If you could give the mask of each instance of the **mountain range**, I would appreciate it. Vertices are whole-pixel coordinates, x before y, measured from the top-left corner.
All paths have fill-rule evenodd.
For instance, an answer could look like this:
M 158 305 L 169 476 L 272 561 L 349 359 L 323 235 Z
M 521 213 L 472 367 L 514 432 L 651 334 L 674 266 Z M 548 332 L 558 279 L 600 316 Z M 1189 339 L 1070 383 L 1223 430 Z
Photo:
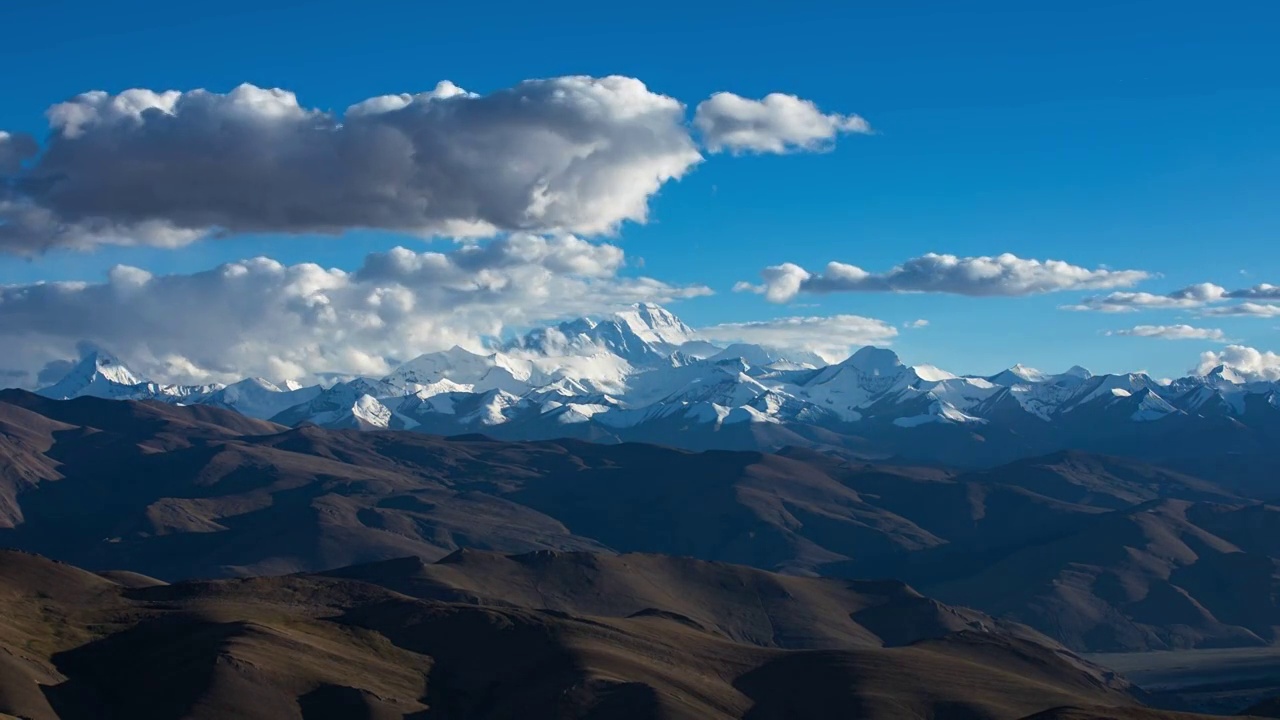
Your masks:
M 321 574 L 168 584 L 133 572 L 93 573 L 26 554 L 0 550 L 0 592 L 5 602 L 5 622 L 0 623 L 0 714 L 34 720 L 224 718 L 324 720 L 470 718 L 781 719 L 824 718 L 840 708 L 859 718 L 1096 718 L 1170 720 L 1191 716 L 1142 709 L 1137 691 L 1124 680 L 1030 631 L 926 600 L 898 583 L 857 583 L 779 576 L 745 568 L 650 556 L 538 553 L 514 556 L 458 552 L 432 564 L 412 559 L 344 568 Z
M 985 377 L 958 376 L 928 365 L 907 366 L 889 349 L 864 347 L 842 362 L 751 344 L 713 345 L 659 306 L 641 305 L 602 320 L 584 319 L 536 330 L 482 354 L 458 348 L 417 357 L 386 375 L 315 384 L 249 379 L 229 385 L 181 386 L 150 382 L 105 351 L 89 350 L 66 376 L 38 392 L 0 390 L 0 544 L 23 552 L 0 552 L 0 718 L 196 717 L 403 718 L 501 717 L 768 718 L 826 717 L 833 706 L 872 718 L 1191 718 L 1142 704 L 1185 710 L 1272 713 L 1279 686 L 1268 673 L 1232 675 L 1229 658 L 1203 686 L 1147 692 L 1095 663 L 1117 655 L 1240 652 L 1267 659 L 1280 644 L 1280 414 L 1275 383 L 1248 383 L 1227 369 L 1160 382 L 1143 374 L 1095 376 L 1079 367 L 1054 375 L 1019 366 Z
M 443 718 L 456 717 L 817 718 L 838 707 L 872 718 L 1190 718 L 1138 706 L 1154 698 L 1080 653 L 1164 650 L 1267 652 L 1280 644 L 1280 506 L 1266 500 L 1273 479 L 1240 484 L 1127 458 L 1067 450 L 975 471 L 924 464 L 870 463 L 809 446 L 775 452 L 687 449 L 566 439 L 521 442 L 364 428 L 287 427 L 219 407 L 85 397 L 61 401 L 14 389 L 0 392 L 0 544 L 85 567 L 0 551 L 0 718 L 159 717 Z M 1213 709 L 1234 711 L 1280 692 L 1274 677 L 1250 677 L 1213 696 Z
M 1210 446 L 1213 454 L 1231 453 L 1244 471 L 1280 439 L 1280 382 L 1247 382 L 1225 366 L 1202 375 L 1160 381 L 1141 373 L 1096 376 L 1077 366 L 1056 375 L 1018 366 L 987 376 L 958 376 L 929 365 L 907 366 L 891 350 L 866 346 L 841 362 L 829 365 L 816 355 L 742 343 L 723 346 L 708 342 L 667 310 L 653 304 L 641 304 L 601 320 L 585 318 L 535 330 L 481 354 L 458 347 L 413 358 L 382 378 L 361 377 L 314 385 L 250 378 L 225 386 L 164 385 L 142 379 L 105 351 L 90 350 L 63 378 L 38 392 L 55 400 L 87 396 L 219 407 L 289 426 L 411 430 L 446 435 L 474 433 L 510 440 L 577 438 L 600 442 L 640 441 L 694 449 L 776 449 L 789 446 L 834 450 L 859 459 L 941 463 L 974 469 L 1070 448 L 1194 464 Z
M 806 448 L 788 448 L 773 454 L 754 451 L 692 451 L 634 443 L 600 444 L 569 439 L 523 442 L 379 430 L 289 428 L 217 408 L 89 398 L 58 402 L 20 390 L 0 392 L 0 544 L 36 552 L 94 570 L 127 569 L 165 580 L 307 572 L 409 556 L 435 561 L 463 548 L 495 552 L 653 553 L 744 565 L 786 574 L 854 578 L 897 578 L 936 598 L 1034 628 L 1076 651 L 1129 651 L 1223 647 L 1264 647 L 1280 641 L 1280 506 L 1244 488 L 1135 460 L 1070 451 L 972 472 L 933 466 L 866 463 Z

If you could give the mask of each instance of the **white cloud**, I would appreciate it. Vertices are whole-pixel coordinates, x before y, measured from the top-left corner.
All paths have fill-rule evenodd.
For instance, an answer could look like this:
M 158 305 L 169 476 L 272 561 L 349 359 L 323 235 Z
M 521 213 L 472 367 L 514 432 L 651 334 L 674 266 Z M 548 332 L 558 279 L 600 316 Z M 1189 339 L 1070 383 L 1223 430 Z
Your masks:
M 1222 329 L 1200 328 L 1184 324 L 1177 325 L 1139 325 L 1132 328 L 1113 331 L 1108 331 L 1106 335 L 1156 338 L 1171 340 L 1208 340 L 1226 342 L 1226 337 Z
M 242 85 L 228 93 L 131 90 L 116 94 L 88 92 L 48 110 L 52 133 L 44 152 L 23 170 L 18 166 L 34 151 L 30 136 L 3 135 L 0 145 L 0 183 L 0 249 L 31 254 L 55 246 L 88 247 L 105 243 L 173 246 L 221 232 L 340 233 L 351 228 L 376 228 L 424 235 L 485 236 L 501 231 L 608 233 L 625 221 L 645 222 L 650 199 L 665 182 L 679 178 L 702 160 L 679 100 L 652 92 L 634 78 L 575 76 L 526 81 L 481 97 L 444 82 L 427 94 L 375 97 L 352 106 L 342 115 L 302 106 L 292 92 Z
M 1280 300 L 1280 286 L 1278 286 L 1266 283 L 1262 283 L 1249 288 L 1229 292 L 1227 297 L 1243 299 L 1251 299 Z
M 1080 311 L 1123 312 L 1132 312 L 1145 309 L 1186 309 L 1203 307 L 1208 304 L 1221 301 L 1229 296 L 1225 288 L 1211 283 L 1198 283 L 1164 294 L 1156 294 L 1145 292 L 1114 292 L 1104 296 L 1096 296 L 1083 299 L 1079 304 L 1064 306 L 1064 309 Z
M 748 99 L 726 91 L 715 94 L 697 106 L 693 122 L 708 149 L 713 152 L 729 151 L 734 152 L 783 153 L 795 151 L 816 151 L 829 148 L 840 133 L 870 133 L 869 123 L 857 115 L 825 114 L 812 102 L 792 95 L 773 93 L 760 100 Z
M 1202 353 L 1196 372 L 1202 375 L 1207 373 L 1219 366 L 1225 366 L 1247 381 L 1280 381 L 1280 355 L 1270 351 L 1264 352 L 1250 347 L 1238 345 L 1230 345 L 1218 352 L 1210 351 Z
M 1239 304 L 1219 307 L 1206 310 L 1201 314 L 1216 316 L 1236 316 L 1270 318 L 1280 317 L 1280 304 L 1259 303 L 1251 302 L 1244 302 Z
M 780 265 L 768 267 L 760 272 L 764 282 L 758 286 L 745 281 L 738 281 L 733 288 L 734 292 L 752 292 L 764 295 L 769 301 L 778 303 L 790 301 L 800 293 L 804 285 L 812 276 L 807 270 L 793 263 L 785 263 Z
M 918 319 L 904 324 L 904 327 L 915 329 L 923 328 L 929 326 L 930 322 L 926 319 Z
M 931 253 L 909 260 L 885 273 L 872 273 L 853 265 L 831 261 L 822 273 L 812 273 L 791 262 L 762 270 L 763 284 L 738 283 L 734 290 L 762 293 L 772 302 L 787 302 L 800 293 L 875 292 L 920 292 L 945 293 L 974 296 L 1018 296 L 1070 290 L 1122 287 L 1134 284 L 1149 277 L 1148 273 L 1135 270 L 1090 269 L 1055 260 L 1024 259 L 1008 253 L 993 257 L 959 257 L 952 255 Z
M 1203 316 L 1232 316 L 1269 318 L 1280 317 L 1280 304 L 1270 304 L 1251 300 L 1280 300 L 1280 287 L 1264 283 L 1248 288 L 1229 291 L 1225 288 L 1212 283 L 1199 283 L 1165 294 L 1156 294 L 1144 292 L 1116 292 L 1106 295 L 1086 298 L 1078 304 L 1063 307 L 1069 310 L 1088 310 L 1106 312 L 1132 312 L 1142 310 L 1181 309 L 1198 310 L 1197 314 Z M 1235 304 L 1224 304 L 1232 300 L 1246 300 Z
M 482 244 L 452 248 L 447 252 L 416 252 L 401 248 L 368 256 L 353 273 L 311 264 L 285 265 L 266 257 L 255 258 L 188 275 L 154 275 L 138 268 L 117 266 L 102 283 L 66 282 L 0 287 L 0 368 L 34 376 L 47 362 L 74 356 L 77 343 L 84 340 L 109 349 L 139 371 L 158 380 L 176 382 L 226 381 L 256 375 L 279 379 L 325 372 L 377 375 L 419 353 L 461 345 L 479 349 L 483 337 L 495 336 L 508 328 L 611 309 L 641 301 L 663 302 L 710 293 L 702 286 L 677 287 L 650 278 L 621 275 L 626 260 L 620 249 L 565 236 L 547 238 L 519 234 Z
M 711 341 L 752 343 L 771 347 L 812 352 L 833 363 L 848 357 L 851 348 L 855 346 L 887 344 L 898 335 L 897 329 L 881 320 L 854 315 L 835 315 L 823 317 L 786 317 L 763 321 L 723 324 L 700 329 L 699 334 Z

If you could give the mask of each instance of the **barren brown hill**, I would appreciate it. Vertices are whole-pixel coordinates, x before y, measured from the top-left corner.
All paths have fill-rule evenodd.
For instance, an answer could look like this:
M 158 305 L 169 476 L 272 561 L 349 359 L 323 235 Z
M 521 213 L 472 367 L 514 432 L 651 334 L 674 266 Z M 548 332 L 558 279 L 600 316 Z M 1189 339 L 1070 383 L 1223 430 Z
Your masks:
M 0 713 L 40 720 L 218 718 L 709 718 L 827 718 L 838 712 L 856 717 L 1015 720 L 1055 707 L 1137 707 L 1122 685 L 1069 654 L 995 630 L 941 634 L 904 646 L 782 650 L 730 639 L 660 610 L 623 619 L 521 607 L 483 606 L 416 599 L 373 584 L 334 577 L 296 576 L 126 587 L 90 573 L 25 554 L 0 551 L 0 570 L 6 610 L 0 636 Z
M 370 582 L 416 598 L 499 607 L 530 607 L 572 614 L 619 618 L 663 617 L 739 642 L 768 647 L 803 649 L 897 646 L 965 630 L 992 631 L 1054 647 L 1057 643 L 1025 626 L 999 621 L 974 610 L 945 606 L 896 581 L 847 580 L 779 575 L 748 567 L 669 556 L 643 554 L 609 555 L 544 551 L 512 556 L 462 549 L 435 563 L 407 558 L 341 569 L 324 575 Z
M 91 399 L 58 402 L 11 390 L 0 397 L 0 542 L 100 571 L 124 569 L 163 580 L 318 571 L 409 556 L 436 561 L 464 547 L 506 555 L 532 552 L 643 553 L 685 556 L 801 575 L 899 579 L 932 595 L 1032 626 L 1079 651 L 1261 644 L 1276 641 L 1276 562 L 1280 552 L 1280 511 L 1194 477 L 1121 459 L 1064 453 L 979 473 L 959 474 L 943 468 L 876 465 L 809 450 L 698 453 L 640 444 L 599 445 L 580 441 L 502 442 L 480 437 L 441 438 L 418 433 L 284 428 L 219 410 Z
M 906 519 L 867 502 L 847 486 L 804 462 L 752 452 L 693 452 L 631 444 L 605 446 L 576 441 L 508 443 L 473 438 L 450 440 L 420 434 L 277 428 L 227 412 L 83 398 L 63 402 L 7 391 L 0 399 L 73 426 L 56 434 L 51 447 L 5 454 L 5 462 L 42 463 L 51 468 L 39 482 L 5 483 L 20 522 L 0 531 L 0 542 L 72 561 L 94 569 L 125 568 L 165 579 L 321 569 L 408 555 L 437 559 L 463 546 L 515 553 L 539 549 L 640 551 L 687 555 L 764 567 L 811 571 L 853 557 L 901 554 L 944 542 Z
M 1031 544 L 969 576 L 926 586 L 929 591 L 950 602 L 968 605 L 1031 625 L 1072 647 L 1109 651 L 1265 645 L 1280 641 L 1280 602 L 1275 591 L 1280 584 L 1275 557 L 1266 554 L 1275 542 L 1271 536 L 1280 508 L 1265 505 L 1231 506 L 1163 500 L 1099 516 L 1073 533 L 1042 543 Z M 1233 536 L 1234 543 L 1214 533 L 1211 529 Z
M 1111 509 L 1121 509 L 1152 500 L 1167 499 L 1222 501 L 1240 500 L 1239 496 L 1199 477 L 1143 463 L 1133 459 L 1069 451 L 1065 451 L 1046 456 L 1017 461 L 991 470 L 961 476 L 960 481 L 1016 487 L 1067 503 Z

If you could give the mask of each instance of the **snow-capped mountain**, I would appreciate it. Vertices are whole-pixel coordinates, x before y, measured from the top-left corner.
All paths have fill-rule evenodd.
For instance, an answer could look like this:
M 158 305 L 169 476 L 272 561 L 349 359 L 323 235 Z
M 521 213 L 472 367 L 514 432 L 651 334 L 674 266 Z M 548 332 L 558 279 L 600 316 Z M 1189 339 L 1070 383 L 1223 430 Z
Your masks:
M 494 389 L 522 392 L 532 388 L 532 363 L 517 360 L 500 353 L 481 355 L 454 345 L 450 350 L 422 355 L 406 363 L 384 378 L 384 382 L 409 394 L 425 390 L 432 394 L 444 391 L 467 390 L 481 392 Z
M 319 385 L 303 387 L 295 383 L 287 383 L 283 387 L 261 378 L 249 378 L 214 391 L 199 399 L 200 403 L 234 410 L 244 415 L 259 419 L 268 419 L 290 408 L 310 401 L 323 392 Z
M 457 347 L 416 357 L 382 378 L 357 378 L 322 387 L 274 383 L 254 377 L 225 387 L 164 386 L 141 380 L 116 358 L 100 351 L 87 352 L 66 376 L 40 393 L 57 398 L 88 396 L 219 406 L 286 425 L 311 423 L 332 427 L 413 430 L 444 434 L 479 432 L 511 439 L 571 436 L 604 441 L 641 440 L 691 447 L 773 447 L 784 444 L 809 444 L 904 456 L 947 457 L 953 446 L 970 453 L 1017 454 L 1017 449 L 1115 448 L 1134 437 L 1192 429 L 1280 428 L 1280 383 L 1248 383 L 1227 368 L 1161 383 L 1144 374 L 1094 375 L 1079 366 L 1055 375 L 1019 365 L 989 376 L 958 376 L 930 365 L 908 366 L 890 349 L 867 347 L 830 366 L 815 355 L 741 343 L 723 347 L 706 341 L 671 313 L 656 305 L 642 304 L 602 319 L 585 318 L 539 329 L 482 353 Z
M 101 349 L 91 348 L 86 351 L 68 373 L 55 383 L 40 390 L 39 394 L 55 399 L 66 399 L 85 396 L 112 399 L 155 399 L 178 402 L 195 397 L 203 397 L 220 389 L 217 385 L 196 386 L 162 385 L 152 382 L 139 380 L 119 359 Z
M 815 353 L 800 351 L 787 351 L 746 343 L 735 343 L 704 358 L 714 361 L 741 359 L 748 363 L 751 368 L 758 370 L 780 370 L 813 369 L 827 365 L 825 361 Z M 686 348 L 682 347 L 681 352 L 688 354 Z
M 699 340 L 695 332 L 667 310 L 657 305 L 643 303 L 603 319 L 583 318 L 534 331 L 507 344 L 504 350 L 532 352 L 545 357 L 581 356 L 607 353 L 636 365 L 661 363 L 686 345 L 692 345 L 703 352 L 686 353 L 693 357 L 703 357 L 708 344 Z

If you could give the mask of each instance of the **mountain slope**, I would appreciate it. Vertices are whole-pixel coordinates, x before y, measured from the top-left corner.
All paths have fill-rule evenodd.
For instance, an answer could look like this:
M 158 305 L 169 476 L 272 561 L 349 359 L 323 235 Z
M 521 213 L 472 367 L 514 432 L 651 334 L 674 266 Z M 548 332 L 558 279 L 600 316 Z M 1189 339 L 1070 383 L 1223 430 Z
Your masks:
M 431 564 L 411 557 L 334 571 L 324 575 L 371 582 L 416 598 L 485 605 L 534 607 L 572 614 L 622 618 L 649 617 L 670 618 L 732 640 L 765 647 L 800 649 L 899 646 L 964 630 L 996 631 L 1053 647 L 1052 641 L 1021 626 L 1004 624 L 971 610 L 943 606 L 894 581 L 860 581 L 784 576 L 744 567 L 660 555 L 539 552 L 512 556 L 463 549 Z
M 262 578 L 127 589 L 100 577 L 30 556 L 0 551 L 0 577 L 5 577 L 6 622 L 0 624 L 0 658 L 24 670 L 0 674 L 0 713 L 40 719 L 121 718 L 428 718 L 439 717 L 820 718 L 841 707 L 866 718 L 1021 718 L 1057 706 L 1137 707 L 1123 684 L 1108 680 L 1094 667 L 1036 643 L 991 632 L 946 633 L 905 647 L 778 650 L 729 640 L 658 612 L 631 618 L 596 617 L 513 606 L 500 608 L 412 599 L 373 584 L 313 576 Z
M 1280 603 L 1276 591 L 1280 583 L 1270 530 L 1280 518 L 1280 509 L 1273 506 L 1225 506 L 1176 500 L 1161 500 L 1098 516 L 1074 532 L 1016 550 L 1002 559 L 963 578 L 924 585 L 928 590 L 947 601 L 979 607 L 996 615 L 1028 624 L 1072 647 L 1106 651 L 1121 651 L 1272 644 L 1280 640 Z M 1209 531 L 1215 525 L 1237 527 L 1237 545 Z M 1251 514 L 1256 522 L 1244 527 L 1228 518 Z
M 473 436 L 442 438 L 419 433 L 282 427 L 216 408 L 82 398 L 66 402 L 12 391 L 0 395 L 0 497 L 5 511 L 0 543 L 64 559 L 94 570 L 125 569 L 166 580 L 322 570 L 407 556 L 436 561 L 462 548 L 509 554 L 543 551 L 677 555 L 804 575 L 899 579 L 948 601 L 1036 628 L 1077 651 L 1257 645 L 1276 641 L 1280 510 L 1192 476 L 1113 457 L 1061 454 L 965 475 L 944 468 L 871 464 L 799 447 L 780 454 L 716 451 L 700 453 L 633 443 L 602 445 L 570 440 L 516 443 Z M 520 596 L 529 579 L 504 559 L 506 586 L 469 585 L 465 574 L 432 582 L 474 596 Z M 855 603 L 829 585 L 784 584 L 768 590 L 827 604 Z M 575 583 L 619 583 L 616 561 L 597 558 Z M 720 613 L 756 619 L 721 630 L 762 636 L 768 616 L 726 607 Z M 803 624 L 786 633 L 851 635 L 859 631 L 843 621 L 820 631 Z M 650 568 L 634 557 L 628 575 L 669 577 L 671 567 Z M 921 623 L 948 623 L 935 606 L 921 605 Z M 612 608 L 563 605 L 564 612 L 613 613 Z M 756 583 L 755 576 L 730 573 L 724 583 Z M 715 615 L 696 621 L 715 628 Z
M 509 552 L 543 549 L 667 552 L 769 567 L 815 568 L 853 553 L 896 553 L 941 542 L 904 519 L 867 503 L 836 480 L 802 463 L 756 453 L 697 453 L 640 445 L 601 446 L 569 441 L 528 444 L 445 440 L 427 435 L 281 428 L 213 408 L 117 403 L 87 398 L 62 403 L 13 392 L 3 397 L 66 421 L 84 422 L 78 433 L 64 433 L 46 453 L 24 453 L 25 463 L 55 461 L 58 480 L 13 492 L 24 522 L 0 533 L 0 541 L 100 568 L 123 567 L 162 577 L 318 569 L 409 554 L 438 559 L 463 545 Z

